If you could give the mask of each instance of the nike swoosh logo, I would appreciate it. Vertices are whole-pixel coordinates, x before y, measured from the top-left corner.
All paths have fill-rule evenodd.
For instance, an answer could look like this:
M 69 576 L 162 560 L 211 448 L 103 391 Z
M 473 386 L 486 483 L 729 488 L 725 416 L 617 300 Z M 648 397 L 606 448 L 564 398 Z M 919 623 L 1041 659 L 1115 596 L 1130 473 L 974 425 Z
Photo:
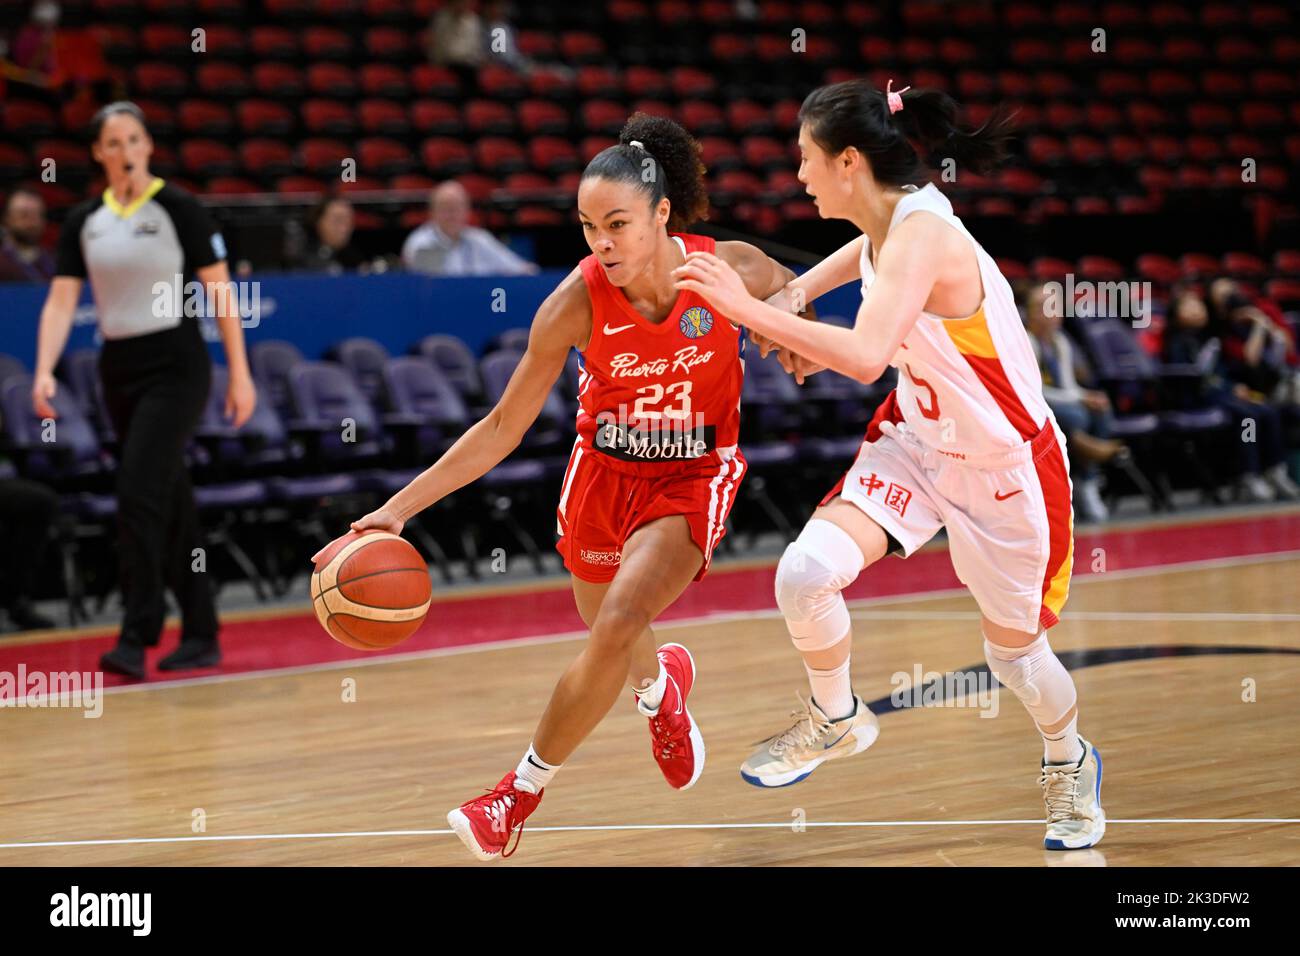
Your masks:
M 612 327 L 605 323 L 604 330 L 604 334 L 614 334 L 634 327 L 635 323 L 617 327 Z
M 823 750 L 829 750 L 841 741 L 846 736 L 851 732 L 851 728 L 842 733 L 834 742 L 824 745 Z
M 1019 489 L 1004 495 L 999 492 L 995 492 L 995 499 L 999 501 L 1005 500 L 1019 493 L 1024 489 Z
M 667 679 L 672 682 L 673 685 L 677 692 L 678 703 L 675 711 L 675 715 L 680 715 L 683 711 L 683 696 L 680 687 L 672 676 L 667 674 Z

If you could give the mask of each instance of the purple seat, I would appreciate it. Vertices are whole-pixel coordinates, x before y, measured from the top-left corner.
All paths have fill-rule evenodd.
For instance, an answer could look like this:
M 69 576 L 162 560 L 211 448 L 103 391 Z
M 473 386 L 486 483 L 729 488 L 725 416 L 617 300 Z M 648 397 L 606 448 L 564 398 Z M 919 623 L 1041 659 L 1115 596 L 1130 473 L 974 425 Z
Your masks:
M 61 483 L 107 473 L 111 469 L 112 459 L 102 450 L 100 442 L 72 390 L 66 383 L 57 382 L 57 391 L 52 403 L 59 416 L 48 430 L 32 409 L 30 397 L 33 379 L 32 375 L 20 374 L 7 379 L 0 388 L 0 416 L 6 441 L 19 460 L 22 472 L 30 477 Z
M 195 435 L 196 439 L 205 447 L 213 463 L 239 471 L 259 470 L 280 465 L 302 456 L 302 448 L 292 443 L 280 418 L 270 401 L 262 400 L 267 391 L 263 383 L 256 382 L 259 398 L 249 419 L 241 428 L 235 429 L 224 415 L 225 394 L 228 384 L 228 368 L 216 364 L 212 370 L 212 383 L 207 404 Z
M 403 456 L 424 460 L 442 453 L 471 425 L 470 413 L 460 395 L 432 361 L 422 356 L 406 356 L 386 361 L 383 376 L 392 411 L 382 416 L 385 427 L 399 439 L 398 446 Z
M 68 353 L 63 360 L 63 375 L 71 386 L 87 417 L 91 420 L 103 441 L 107 443 L 116 443 L 116 436 L 103 394 L 102 382 L 98 369 L 99 352 L 94 349 L 82 349 Z
M 457 337 L 443 334 L 434 334 L 422 338 L 415 349 L 416 353 L 432 360 L 471 407 L 482 400 L 483 386 L 476 359 L 465 343 Z
M 27 369 L 23 362 L 16 358 L 7 354 L 0 353 L 0 387 L 9 377 L 28 373 Z
M 757 349 L 751 351 L 746 362 L 742 395 L 741 426 L 743 439 L 749 443 L 773 439 L 784 439 L 799 431 L 804 421 L 802 395 L 794 379 L 781 366 L 775 352 L 769 353 L 768 358 L 760 358 Z
M 532 450 L 555 450 L 565 441 L 565 435 L 570 433 L 566 426 L 572 426 L 576 413 L 576 399 L 565 397 L 556 386 L 552 388 L 545 401 L 537 420 L 524 436 L 522 446 Z M 485 356 L 480 365 L 480 372 L 487 400 L 494 404 L 500 400 L 523 354 L 517 351 L 499 351 Z
M 503 331 L 495 338 L 489 347 L 489 351 L 510 350 L 523 352 L 527 349 L 530 331 L 528 328 L 512 328 Z
M 329 362 L 302 362 L 289 369 L 288 382 L 296 415 L 290 422 L 291 430 L 305 434 L 310 438 L 313 452 L 318 459 L 332 461 L 358 461 L 376 456 L 383 450 L 379 441 L 380 431 L 375 412 L 352 378 L 342 366 Z M 347 419 L 354 423 L 354 431 L 345 437 L 344 424 Z
M 362 393 L 377 410 L 387 407 L 384 385 L 384 367 L 390 356 L 386 348 L 380 343 L 372 339 L 363 337 L 352 337 L 339 342 L 331 350 L 331 356 L 352 374 Z
M 301 352 L 294 344 L 281 340 L 267 340 L 251 344 L 248 351 L 250 367 L 255 380 L 265 383 L 268 398 L 276 411 L 283 417 L 292 417 L 293 405 L 288 382 L 288 375 L 291 368 L 305 361 Z

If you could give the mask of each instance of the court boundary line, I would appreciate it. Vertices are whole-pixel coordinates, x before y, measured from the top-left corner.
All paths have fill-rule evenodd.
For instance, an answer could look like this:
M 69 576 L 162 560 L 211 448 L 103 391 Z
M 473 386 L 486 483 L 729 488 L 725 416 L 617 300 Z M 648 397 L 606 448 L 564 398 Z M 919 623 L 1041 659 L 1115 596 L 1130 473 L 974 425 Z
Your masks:
M 782 830 L 856 828 L 996 826 L 1017 825 L 1044 826 L 1043 819 L 979 820 L 859 821 L 787 821 L 783 822 L 563 825 L 528 827 L 528 833 L 700 830 Z M 320 832 L 308 833 L 212 835 L 92 839 L 88 840 L 38 841 L 23 843 L 0 843 L 0 850 L 121 845 L 150 845 L 186 843 L 396 837 L 454 835 L 452 829 L 421 829 L 417 830 Z M 1107 825 L 1229 825 L 1252 824 L 1279 825 L 1300 824 L 1299 818 L 1107 818 Z
M 584 629 L 400 653 L 241 672 L 162 681 L 148 681 L 102 688 L 104 695 L 151 692 L 174 688 L 217 684 L 282 675 L 290 676 L 356 667 L 370 667 L 402 662 L 578 640 L 587 637 L 588 631 Z M 1072 579 L 1071 586 L 1096 581 L 1150 576 L 1156 574 L 1240 566 L 1300 559 L 1300 549 L 1221 558 L 1205 559 L 1091 573 Z M 845 602 L 852 612 L 885 604 L 914 603 L 969 594 L 965 585 L 855 599 Z M 729 621 L 781 617 L 779 608 L 757 610 L 727 610 L 659 622 L 654 625 L 655 631 Z M 1066 623 L 1073 617 L 1068 610 L 1061 623 Z

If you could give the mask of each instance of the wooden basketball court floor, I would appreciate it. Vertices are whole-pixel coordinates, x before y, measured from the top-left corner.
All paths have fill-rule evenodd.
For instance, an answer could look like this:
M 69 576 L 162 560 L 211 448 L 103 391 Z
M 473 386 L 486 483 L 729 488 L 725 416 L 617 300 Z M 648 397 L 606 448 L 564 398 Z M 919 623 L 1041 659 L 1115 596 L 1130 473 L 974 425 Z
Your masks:
M 973 600 L 954 591 L 855 602 L 854 689 L 881 713 L 881 739 L 865 754 L 827 764 L 798 786 L 762 791 L 743 783 L 737 769 L 752 743 L 783 728 L 806 678 L 775 611 L 682 621 L 658 628 L 659 636 L 690 647 L 700 674 L 690 703 L 708 744 L 708 764 L 695 788 L 679 794 L 666 786 L 650 756 L 645 723 L 625 698 L 565 766 L 526 828 L 518 854 L 503 865 L 1015 865 L 1040 866 L 1297 864 L 1300 850 L 1300 550 L 1075 578 L 1065 620 L 1050 635 L 1072 668 L 1081 698 L 1081 732 L 1100 747 L 1104 763 L 1103 801 L 1111 823 L 1099 848 L 1065 853 L 1045 851 L 1037 774 L 1041 743 L 1020 703 L 1001 689 L 995 718 L 974 707 L 919 707 L 889 711 L 892 675 L 961 671 L 984 664 Z M 583 637 L 573 633 L 520 642 L 112 690 L 97 721 L 73 709 L 13 709 L 3 714 L 5 770 L 0 776 L 0 865 L 477 865 L 445 827 L 445 811 L 495 783 L 518 760 L 555 681 Z M 348 680 L 355 682 L 355 703 L 342 700 Z

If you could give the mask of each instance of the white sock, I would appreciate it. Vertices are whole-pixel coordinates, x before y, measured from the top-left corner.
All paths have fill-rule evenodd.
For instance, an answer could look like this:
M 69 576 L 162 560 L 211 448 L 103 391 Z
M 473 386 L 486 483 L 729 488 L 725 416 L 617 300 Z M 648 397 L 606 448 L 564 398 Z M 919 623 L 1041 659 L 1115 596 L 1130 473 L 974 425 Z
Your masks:
M 1044 761 L 1050 764 L 1077 764 L 1084 753 L 1077 732 L 1078 718 L 1076 714 L 1065 727 L 1050 736 L 1041 730 L 1044 742 Z
M 638 697 L 638 710 L 648 718 L 656 715 L 663 698 L 666 689 L 667 673 L 662 661 L 659 661 L 659 669 L 657 678 L 645 689 L 633 688 Z
M 540 793 L 562 766 L 558 765 L 549 765 L 538 756 L 532 744 L 517 767 L 515 785 L 519 789 L 534 793 Z
M 855 712 L 856 706 L 851 687 L 850 673 L 850 659 L 846 658 L 841 665 L 830 670 L 817 670 L 810 667 L 805 663 L 805 668 L 808 675 L 814 701 L 827 717 L 834 721 L 843 719 L 850 716 Z

